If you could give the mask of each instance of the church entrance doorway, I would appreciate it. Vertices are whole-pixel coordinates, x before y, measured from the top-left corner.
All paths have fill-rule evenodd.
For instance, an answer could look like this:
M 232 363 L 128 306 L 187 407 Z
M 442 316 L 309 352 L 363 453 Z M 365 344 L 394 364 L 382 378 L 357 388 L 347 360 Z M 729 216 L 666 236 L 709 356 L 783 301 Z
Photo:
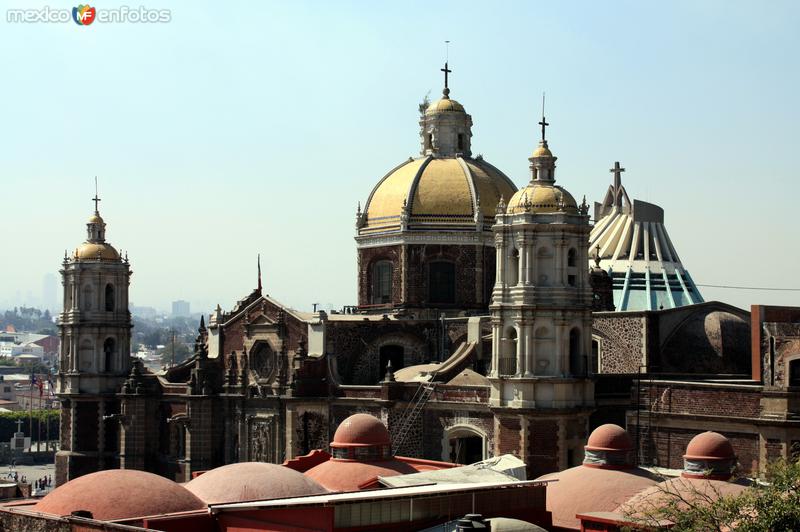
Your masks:
M 388 345 L 385 345 L 380 348 L 379 359 L 379 370 L 378 381 L 382 381 L 388 364 L 390 360 L 394 372 L 404 367 L 404 350 L 403 346 L 392 344 Z

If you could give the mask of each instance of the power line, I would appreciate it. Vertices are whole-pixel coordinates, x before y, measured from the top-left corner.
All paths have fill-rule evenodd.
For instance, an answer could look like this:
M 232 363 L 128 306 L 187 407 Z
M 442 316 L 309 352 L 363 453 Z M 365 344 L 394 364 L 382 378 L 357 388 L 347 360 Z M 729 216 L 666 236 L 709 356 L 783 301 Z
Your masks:
M 765 287 L 752 287 L 740 286 L 722 285 L 702 284 L 698 284 L 695 286 L 702 287 L 718 288 L 727 289 L 747 290 L 770 291 L 800 291 L 800 288 L 787 288 Z

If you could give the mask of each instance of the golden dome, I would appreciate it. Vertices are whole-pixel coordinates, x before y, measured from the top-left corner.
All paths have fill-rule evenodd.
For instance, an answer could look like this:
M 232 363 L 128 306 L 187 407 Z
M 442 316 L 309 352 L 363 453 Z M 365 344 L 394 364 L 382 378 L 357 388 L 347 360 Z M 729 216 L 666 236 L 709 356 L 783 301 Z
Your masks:
M 565 212 L 572 214 L 578 214 L 577 203 L 570 193 L 561 187 L 553 184 L 541 183 L 529 183 L 527 186 L 517 191 L 508 203 L 507 214 L 511 214 L 528 212 L 533 213 L 542 213 Z M 526 205 L 529 201 L 530 205 L 529 211 Z
M 404 209 L 408 216 L 408 227 L 434 226 L 444 229 L 470 227 L 475 228 L 476 193 L 479 199 L 479 209 L 487 231 L 491 224 L 501 197 L 507 198 L 512 196 L 517 189 L 510 179 L 492 165 L 481 159 L 455 157 L 451 158 L 436 158 L 428 157 L 411 159 L 392 170 L 374 188 L 365 207 L 365 224 L 360 230 L 360 234 L 399 230 Z
M 89 218 L 88 223 L 97 223 L 101 224 L 105 222 L 104 221 L 102 217 L 97 213 L 95 213 Z
M 552 153 L 546 145 L 540 144 L 534 151 L 531 158 L 546 157 L 553 157 Z
M 119 254 L 114 247 L 106 243 L 94 243 L 86 242 L 76 249 L 74 257 L 77 259 L 96 259 L 100 258 L 102 260 L 119 260 L 120 258 Z
M 425 112 L 427 114 L 432 114 L 440 112 L 465 112 L 464 108 L 458 101 L 447 98 L 442 98 L 429 105 Z

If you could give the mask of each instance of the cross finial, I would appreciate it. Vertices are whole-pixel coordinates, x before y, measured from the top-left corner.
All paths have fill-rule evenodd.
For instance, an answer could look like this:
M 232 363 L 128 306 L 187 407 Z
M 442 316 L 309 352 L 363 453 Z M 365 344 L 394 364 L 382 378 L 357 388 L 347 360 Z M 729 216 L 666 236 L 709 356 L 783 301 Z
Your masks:
M 449 93 L 448 78 L 448 74 L 452 72 L 453 71 L 448 68 L 448 63 L 447 60 L 443 69 L 439 69 L 444 72 L 445 86 L 445 87 L 443 92 L 445 97 L 448 97 Z
M 95 175 L 95 197 L 91 199 L 93 200 L 95 204 L 95 214 L 99 214 L 99 211 L 98 204 L 101 200 L 98 195 L 98 191 L 97 178 Z
M 621 174 L 626 169 L 621 167 L 618 161 L 614 163 L 614 168 L 610 169 L 609 171 L 614 174 L 614 187 L 617 191 L 621 186 Z
M 541 137 L 542 142 L 546 142 L 546 135 L 545 133 L 546 127 L 550 125 L 546 120 L 545 115 L 545 94 L 543 91 L 542 102 L 542 120 L 538 123 L 541 127 L 541 133 L 542 139 Z

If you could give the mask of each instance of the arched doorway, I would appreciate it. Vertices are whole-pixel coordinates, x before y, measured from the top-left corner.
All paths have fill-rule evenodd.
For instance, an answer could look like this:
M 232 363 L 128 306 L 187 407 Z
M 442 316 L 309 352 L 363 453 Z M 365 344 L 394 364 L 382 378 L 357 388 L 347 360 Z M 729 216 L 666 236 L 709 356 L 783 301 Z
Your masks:
M 476 429 L 469 427 L 454 427 L 445 433 L 445 444 L 443 447 L 443 460 L 465 465 L 471 464 L 481 461 L 485 459 L 485 435 Z
M 791 359 L 788 364 L 789 366 L 788 376 L 789 376 L 788 382 L 788 386 L 795 387 L 800 387 L 800 358 Z

